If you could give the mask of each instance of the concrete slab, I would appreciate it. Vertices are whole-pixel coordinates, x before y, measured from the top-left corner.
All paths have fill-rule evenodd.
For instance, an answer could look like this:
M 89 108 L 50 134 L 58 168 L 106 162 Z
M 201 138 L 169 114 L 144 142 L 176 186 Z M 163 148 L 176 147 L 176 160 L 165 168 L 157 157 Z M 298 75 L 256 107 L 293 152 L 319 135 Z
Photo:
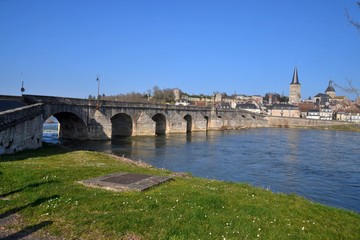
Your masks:
M 140 174 L 121 172 L 95 178 L 84 180 L 79 182 L 87 186 L 92 187 L 101 188 L 114 191 L 142 191 L 173 179 L 172 177 L 164 176 L 159 176 Z

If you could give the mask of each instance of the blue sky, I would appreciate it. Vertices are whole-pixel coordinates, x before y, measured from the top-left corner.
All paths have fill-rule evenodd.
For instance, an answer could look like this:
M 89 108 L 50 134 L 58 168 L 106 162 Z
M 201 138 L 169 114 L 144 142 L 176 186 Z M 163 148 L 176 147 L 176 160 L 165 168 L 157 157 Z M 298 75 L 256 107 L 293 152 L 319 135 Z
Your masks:
M 178 88 L 189 94 L 211 94 L 216 91 L 251 95 L 272 92 L 288 95 L 290 83 L 295 65 L 298 69 L 303 99 L 325 91 L 329 80 L 345 85 L 347 79 L 360 89 L 360 32 L 350 25 L 345 16 L 345 9 L 348 9 L 353 18 L 360 21 L 360 10 L 352 0 L 304 0 L 300 1 L 284 0 L 260 0 L 256 1 L 244 0 L 209 0 L 205 1 L 187 0 L 144 1 L 136 0 L 0 0 L 0 95 L 20 95 L 21 81 L 24 81 L 27 94 L 62 96 L 83 98 L 97 94 L 96 76 L 100 74 L 101 84 L 100 92 L 109 95 L 131 92 L 145 92 L 156 85 L 162 88 Z M 347 95 L 337 88 L 337 95 Z M 356 97 L 348 95 L 352 100 Z

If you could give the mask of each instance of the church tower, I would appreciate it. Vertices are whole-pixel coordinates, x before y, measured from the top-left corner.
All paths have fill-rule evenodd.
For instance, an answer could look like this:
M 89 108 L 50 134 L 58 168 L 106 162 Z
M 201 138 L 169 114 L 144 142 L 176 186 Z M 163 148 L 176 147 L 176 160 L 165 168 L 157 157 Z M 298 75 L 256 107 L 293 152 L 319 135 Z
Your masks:
M 290 83 L 289 101 L 290 104 L 298 104 L 301 100 L 301 85 L 299 82 L 298 76 L 297 67 L 295 67 L 291 84 Z
M 325 94 L 329 95 L 331 97 L 329 98 L 334 98 L 336 95 L 334 87 L 332 85 L 333 83 L 330 79 L 329 84 L 326 90 L 325 89 Z

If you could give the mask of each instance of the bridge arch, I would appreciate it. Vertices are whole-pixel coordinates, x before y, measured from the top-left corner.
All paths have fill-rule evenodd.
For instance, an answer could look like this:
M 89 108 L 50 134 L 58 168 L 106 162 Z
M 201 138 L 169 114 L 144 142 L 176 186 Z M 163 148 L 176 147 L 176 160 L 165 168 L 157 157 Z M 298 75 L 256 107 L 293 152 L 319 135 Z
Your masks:
M 77 115 L 73 113 L 69 112 L 57 112 L 59 113 L 51 114 L 58 120 L 59 124 L 59 133 L 58 137 L 62 139 L 77 140 L 83 140 L 88 139 L 88 135 L 86 123 Z M 44 121 L 46 120 L 48 119 L 44 119 Z
M 209 128 L 209 117 L 208 116 L 204 116 L 204 117 L 206 121 L 205 131 L 206 130 L 207 132 Z
M 166 118 L 164 114 L 158 113 L 159 114 L 155 114 L 152 118 L 152 120 L 156 122 L 155 133 L 157 136 L 161 135 L 165 135 L 166 131 Z
M 188 114 L 184 116 L 184 119 L 187 123 L 186 128 L 186 132 L 189 133 L 192 131 L 192 116 Z
M 112 131 L 112 137 L 127 137 L 132 136 L 133 132 L 133 121 L 131 116 L 127 114 L 123 113 L 119 113 L 111 117 Z

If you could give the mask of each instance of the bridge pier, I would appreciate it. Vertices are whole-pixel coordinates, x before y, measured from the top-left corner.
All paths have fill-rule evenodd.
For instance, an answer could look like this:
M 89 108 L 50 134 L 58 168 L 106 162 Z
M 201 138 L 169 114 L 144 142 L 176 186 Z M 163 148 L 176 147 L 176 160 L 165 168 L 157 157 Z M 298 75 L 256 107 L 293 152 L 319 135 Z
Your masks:
M 192 124 L 191 131 L 207 131 L 208 129 L 209 121 L 209 117 L 205 115 L 204 117 L 203 113 L 194 113 L 192 119 Z
M 186 133 L 188 128 L 187 127 L 187 123 L 189 123 L 178 114 L 176 113 L 171 116 L 170 117 L 168 121 L 168 128 L 167 133 Z
M 224 123 L 222 118 L 216 117 L 215 118 L 211 118 L 209 122 L 208 130 L 219 130 L 223 129 Z
M 110 119 L 104 114 L 100 111 L 96 110 L 94 110 L 94 117 L 89 120 L 87 127 L 88 135 L 88 139 L 91 140 L 107 140 L 111 139 L 112 129 L 112 125 Z
M 140 115 L 140 116 L 136 122 L 134 124 L 134 129 L 133 136 L 153 136 L 155 135 L 156 127 L 156 122 L 153 121 L 146 113 L 142 112 Z

